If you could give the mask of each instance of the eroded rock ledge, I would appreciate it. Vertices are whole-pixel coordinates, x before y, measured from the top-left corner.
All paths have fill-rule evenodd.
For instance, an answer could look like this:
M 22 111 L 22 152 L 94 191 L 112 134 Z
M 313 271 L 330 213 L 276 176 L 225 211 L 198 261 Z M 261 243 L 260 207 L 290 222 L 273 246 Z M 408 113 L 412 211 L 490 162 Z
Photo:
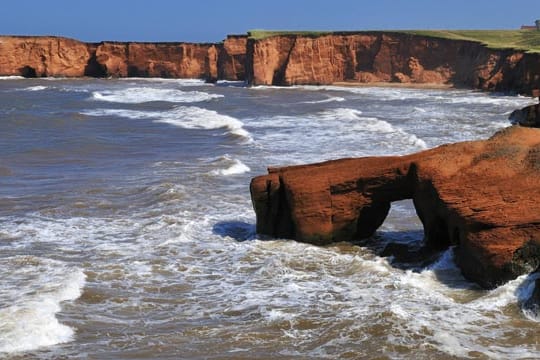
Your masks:
M 257 231 L 262 234 L 321 245 L 339 241 L 359 240 L 371 236 L 383 222 L 393 201 L 412 198 L 418 215 L 424 226 L 425 245 L 439 250 L 456 245 L 456 261 L 465 276 L 487 288 L 491 288 L 525 273 L 536 271 L 540 264 L 540 129 L 513 126 L 497 133 L 488 140 L 464 142 L 443 146 L 407 156 L 352 158 L 307 165 L 269 169 L 269 174 L 254 178 L 251 183 L 251 195 L 257 218 Z

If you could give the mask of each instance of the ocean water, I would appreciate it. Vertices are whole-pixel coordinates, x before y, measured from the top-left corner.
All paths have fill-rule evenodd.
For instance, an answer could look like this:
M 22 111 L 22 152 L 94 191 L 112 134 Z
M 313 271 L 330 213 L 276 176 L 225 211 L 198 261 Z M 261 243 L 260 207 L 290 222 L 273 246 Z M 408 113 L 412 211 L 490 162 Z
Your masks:
M 534 102 L 530 98 L 487 94 L 461 90 L 432 90 L 354 87 L 246 87 L 239 83 L 206 84 L 196 80 L 129 79 L 34 79 L 4 78 L 0 80 L 0 344 L 1 359 L 403 359 L 528 359 L 540 357 L 539 318 L 523 304 L 533 291 L 535 276 L 524 276 L 489 292 L 464 279 L 454 264 L 452 248 L 440 254 L 429 264 L 401 264 L 377 254 L 389 242 L 417 244 L 422 241 L 422 227 L 409 201 L 395 203 L 385 224 L 370 241 L 319 247 L 283 239 L 258 237 L 249 195 L 249 180 L 266 172 L 266 166 L 297 164 L 353 156 L 405 154 L 452 142 L 484 138 L 509 125 L 509 112 Z

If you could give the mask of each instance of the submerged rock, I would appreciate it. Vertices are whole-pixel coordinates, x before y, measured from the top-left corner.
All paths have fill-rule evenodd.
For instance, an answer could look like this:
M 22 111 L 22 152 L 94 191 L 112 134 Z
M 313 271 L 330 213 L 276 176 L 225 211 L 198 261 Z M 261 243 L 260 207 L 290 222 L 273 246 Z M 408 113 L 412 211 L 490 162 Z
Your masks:
M 534 104 L 536 105 L 531 105 L 521 109 L 513 111 L 509 116 L 509 120 L 514 124 L 527 127 L 531 127 L 540 128 L 540 104 Z
M 514 126 L 501 131 L 488 140 L 463 142 L 439 147 L 407 156 L 351 158 L 313 164 L 269 169 L 269 174 L 254 178 L 251 183 L 251 195 L 257 218 L 257 233 L 321 245 L 339 241 L 360 240 L 371 236 L 384 221 L 393 201 L 412 199 L 419 217 L 423 224 L 426 245 L 433 250 L 456 246 L 456 261 L 465 276 L 489 289 L 520 275 L 536 270 L 540 263 L 540 152 L 540 129 L 527 128 Z

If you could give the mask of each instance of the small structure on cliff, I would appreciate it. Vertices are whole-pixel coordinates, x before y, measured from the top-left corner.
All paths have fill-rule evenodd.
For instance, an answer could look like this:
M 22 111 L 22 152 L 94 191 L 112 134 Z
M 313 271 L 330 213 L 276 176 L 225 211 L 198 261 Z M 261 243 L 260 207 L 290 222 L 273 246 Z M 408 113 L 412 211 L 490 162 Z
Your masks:
M 275 237 L 286 238 L 321 245 L 339 241 L 360 240 L 371 236 L 385 220 L 392 202 L 412 198 L 418 215 L 424 226 L 425 243 L 427 247 L 441 250 L 455 245 L 456 262 L 465 276 L 487 288 L 495 287 L 522 274 L 537 271 L 540 265 L 540 160 L 540 129 L 515 126 L 501 131 L 488 140 L 465 142 L 447 145 L 406 156 L 343 159 L 316 164 L 269 169 L 269 174 L 254 178 L 251 183 L 251 195 L 257 218 L 257 232 Z
M 540 20 L 536 20 L 534 26 L 528 25 L 522 25 L 520 29 L 523 30 L 536 30 L 540 31 Z

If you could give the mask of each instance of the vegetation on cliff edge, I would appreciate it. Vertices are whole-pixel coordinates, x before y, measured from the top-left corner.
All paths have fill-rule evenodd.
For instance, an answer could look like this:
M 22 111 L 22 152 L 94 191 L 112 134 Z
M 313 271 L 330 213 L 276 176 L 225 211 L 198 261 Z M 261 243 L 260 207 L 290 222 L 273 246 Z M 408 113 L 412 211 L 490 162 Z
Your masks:
M 456 40 L 460 40 L 480 42 L 489 48 L 498 49 L 503 49 L 507 48 L 511 49 L 522 50 L 530 52 L 540 53 L 540 31 L 532 30 L 415 30 L 402 32 L 417 35 Z
M 522 50 L 528 52 L 540 53 L 540 31 L 532 30 L 407 30 L 385 31 L 281 31 L 256 30 L 251 30 L 247 32 L 250 39 L 260 40 L 275 36 L 298 36 L 316 37 L 335 34 L 382 33 L 400 33 L 438 38 L 479 42 L 485 45 L 489 48 L 498 49 L 511 49 Z

